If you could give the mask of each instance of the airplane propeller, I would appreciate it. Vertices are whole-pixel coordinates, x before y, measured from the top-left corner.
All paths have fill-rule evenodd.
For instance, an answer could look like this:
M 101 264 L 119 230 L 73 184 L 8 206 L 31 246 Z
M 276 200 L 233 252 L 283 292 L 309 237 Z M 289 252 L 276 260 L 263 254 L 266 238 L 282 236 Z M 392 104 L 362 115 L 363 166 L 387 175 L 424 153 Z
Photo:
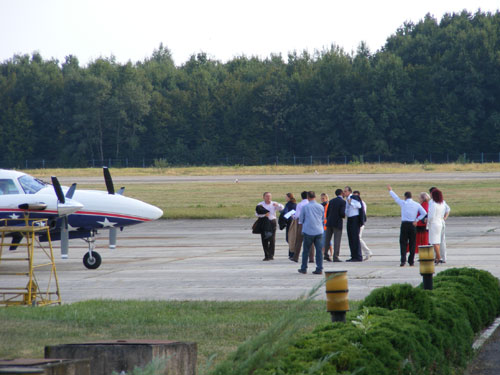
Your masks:
M 61 186 L 56 176 L 51 177 L 52 182 L 58 201 L 58 211 L 62 221 L 61 230 L 61 255 L 64 259 L 68 257 L 69 241 L 69 223 L 68 214 L 61 210 L 59 210 L 59 205 L 65 205 L 66 201 L 66 198 L 71 199 L 73 196 L 76 189 L 76 183 L 73 183 L 64 196 Z
M 115 194 L 115 192 L 113 181 L 108 167 L 103 167 L 103 170 L 104 178 L 108 194 L 113 195 Z M 111 249 L 115 249 L 116 247 L 117 235 L 117 228 L 113 227 L 109 229 L 109 248 Z M 117 193 L 116 191 L 116 194 L 121 195 L 123 195 L 125 188 L 126 187 L 121 187 Z

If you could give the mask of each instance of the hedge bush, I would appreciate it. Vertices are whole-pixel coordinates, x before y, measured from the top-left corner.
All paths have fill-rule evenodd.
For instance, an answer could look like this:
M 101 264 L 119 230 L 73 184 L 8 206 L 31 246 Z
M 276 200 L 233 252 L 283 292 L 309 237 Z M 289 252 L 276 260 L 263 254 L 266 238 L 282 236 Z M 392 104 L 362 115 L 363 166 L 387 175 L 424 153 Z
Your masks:
M 280 355 L 252 370 L 252 374 L 260 375 L 309 374 L 360 374 L 364 375 L 423 374 L 439 375 L 454 374 L 459 369 L 465 366 L 471 354 L 474 335 L 493 321 L 500 313 L 500 288 L 498 280 L 487 272 L 469 268 L 445 270 L 434 278 L 434 290 L 428 291 L 406 284 L 393 285 L 375 290 L 363 301 L 359 310 L 348 313 L 346 324 L 336 323 L 318 327 L 311 333 L 301 336 Z

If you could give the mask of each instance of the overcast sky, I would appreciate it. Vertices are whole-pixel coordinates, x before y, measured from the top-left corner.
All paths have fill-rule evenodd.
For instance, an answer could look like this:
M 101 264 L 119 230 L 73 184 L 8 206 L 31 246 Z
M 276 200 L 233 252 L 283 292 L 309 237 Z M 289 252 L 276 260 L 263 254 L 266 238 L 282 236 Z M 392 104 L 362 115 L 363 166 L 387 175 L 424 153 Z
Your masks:
M 488 0 L 421 0 L 417 1 L 393 0 L 384 1 L 362 0 L 355 1 L 319 0 L 302 1 L 290 0 L 180 0 L 176 1 L 142 0 L 0 0 L 0 62 L 10 58 L 15 54 L 39 51 L 45 59 L 54 58 L 64 62 L 64 57 L 71 54 L 77 56 L 82 66 L 96 58 L 114 55 L 119 62 L 138 61 L 150 57 L 153 51 L 162 43 L 170 49 L 177 65 L 184 63 L 191 55 L 202 51 L 208 53 L 211 58 L 225 61 L 240 55 L 266 57 L 273 53 L 281 53 L 285 56 L 289 51 L 320 50 L 334 43 L 342 47 L 348 52 L 355 50 L 361 41 L 365 41 L 372 52 L 380 49 L 391 34 L 406 21 L 418 22 L 427 12 L 439 19 L 444 13 L 457 12 L 466 9 L 474 13 L 478 9 L 494 12 L 499 8 L 500 2 Z

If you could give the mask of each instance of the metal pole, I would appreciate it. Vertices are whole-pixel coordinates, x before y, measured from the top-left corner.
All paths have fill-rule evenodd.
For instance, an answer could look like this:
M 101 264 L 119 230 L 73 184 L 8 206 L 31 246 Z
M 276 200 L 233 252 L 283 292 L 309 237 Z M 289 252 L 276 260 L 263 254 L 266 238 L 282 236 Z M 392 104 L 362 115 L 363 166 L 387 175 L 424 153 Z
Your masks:
M 311 154 L 310 159 L 310 165 L 314 164 L 313 163 L 313 157 Z
M 484 154 L 485 153 L 481 152 L 481 163 L 484 163 Z
M 433 288 L 433 274 L 423 274 L 423 288 L 426 290 L 432 290 Z
M 335 312 L 330 312 L 331 316 L 331 319 L 333 323 L 337 322 L 341 322 L 345 323 L 346 321 L 346 312 L 344 311 L 333 311 Z

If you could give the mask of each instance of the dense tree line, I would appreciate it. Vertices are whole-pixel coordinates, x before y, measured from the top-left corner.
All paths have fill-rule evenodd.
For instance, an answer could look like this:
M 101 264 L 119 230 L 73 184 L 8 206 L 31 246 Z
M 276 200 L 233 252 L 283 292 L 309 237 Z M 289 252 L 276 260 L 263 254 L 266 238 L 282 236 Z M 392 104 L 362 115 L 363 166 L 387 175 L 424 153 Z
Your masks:
M 438 21 L 429 15 L 416 24 L 406 23 L 389 37 L 381 50 L 372 54 L 362 42 L 355 53 L 348 53 L 336 46 L 313 53 L 290 53 L 286 60 L 279 54 L 265 59 L 241 56 L 224 63 L 209 58 L 201 52 L 179 67 L 175 65 L 169 50 L 162 46 L 143 62 L 120 64 L 113 58 L 99 58 L 82 67 L 76 57 L 68 56 L 63 63 L 56 60 L 44 60 L 40 54 L 18 55 L 0 64 L 0 159 L 18 160 L 40 158 L 81 162 L 91 159 L 104 160 L 111 158 L 165 158 L 171 163 L 204 164 L 229 156 L 245 157 L 249 161 L 263 156 L 318 155 L 396 155 L 406 153 L 450 152 L 498 152 L 500 148 L 500 13 L 448 14 Z

